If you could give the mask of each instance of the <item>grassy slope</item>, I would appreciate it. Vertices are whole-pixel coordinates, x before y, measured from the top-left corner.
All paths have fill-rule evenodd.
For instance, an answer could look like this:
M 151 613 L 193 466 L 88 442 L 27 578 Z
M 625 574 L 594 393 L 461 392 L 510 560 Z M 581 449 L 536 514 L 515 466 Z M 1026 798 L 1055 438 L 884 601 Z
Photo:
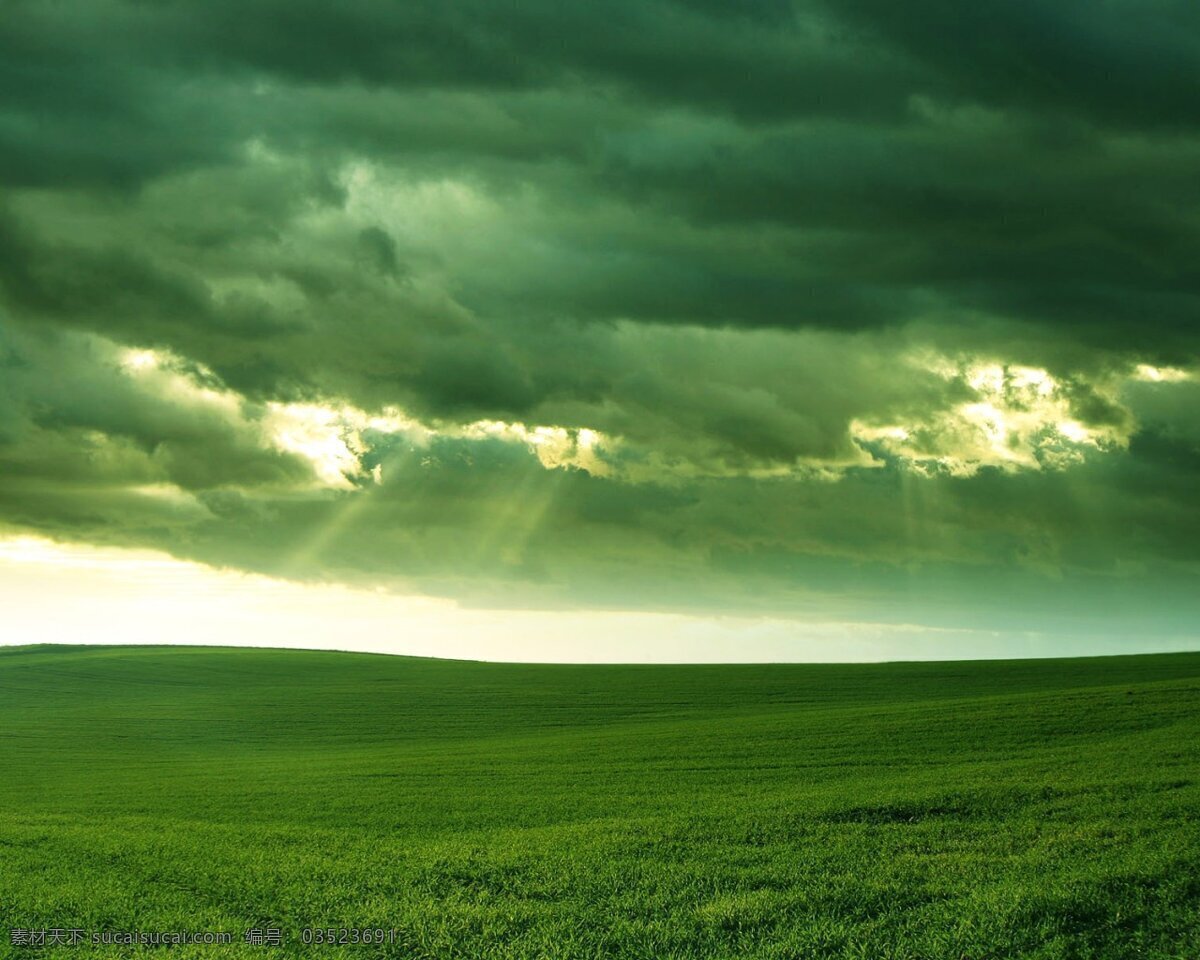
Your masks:
M 294 942 L 274 956 L 769 958 L 1196 957 L 1200 933 L 1200 654 L 1053 661 L 837 666 L 610 667 L 493 665 L 346 654 L 209 648 L 0 648 L 0 926 L 128 930 L 284 928 Z M 304 948 L 294 940 L 303 925 L 395 927 L 399 939 L 391 948 Z M 263 949 L 242 946 L 178 948 L 158 956 L 265 956 Z M 39 956 L 130 955 L 127 950 L 78 948 Z

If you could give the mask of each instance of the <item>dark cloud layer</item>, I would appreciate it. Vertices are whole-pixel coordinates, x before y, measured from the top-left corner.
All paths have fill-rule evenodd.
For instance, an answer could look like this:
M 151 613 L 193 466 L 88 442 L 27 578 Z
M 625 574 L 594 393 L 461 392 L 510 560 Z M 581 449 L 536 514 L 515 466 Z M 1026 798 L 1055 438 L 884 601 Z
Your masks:
M 1188 0 L 972 4 L 948 1 L 463 3 L 13 1 L 0 25 L 0 517 L 11 527 L 100 542 L 153 545 L 211 562 L 300 577 L 383 583 L 494 603 L 732 609 L 963 624 L 1057 617 L 1112 619 L 1114 604 L 1167 630 L 1185 622 L 1200 562 L 1196 505 L 1200 278 L 1200 11 Z M 298 404 L 337 412 L 342 431 L 303 420 Z M 425 431 L 365 425 L 401 412 Z M 141 368 L 128 350 L 155 351 Z

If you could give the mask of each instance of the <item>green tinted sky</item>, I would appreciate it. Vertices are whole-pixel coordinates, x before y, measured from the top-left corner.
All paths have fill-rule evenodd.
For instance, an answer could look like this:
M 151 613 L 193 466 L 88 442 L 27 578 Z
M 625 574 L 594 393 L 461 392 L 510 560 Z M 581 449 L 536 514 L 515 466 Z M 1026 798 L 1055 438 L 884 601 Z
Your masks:
M 532 3 L 9 0 L 0 20 L 0 535 L 167 552 L 183 560 L 295 581 L 450 600 L 470 608 L 559 612 L 562 626 L 587 609 L 778 623 L 899 625 L 894 654 L 921 652 L 912 628 L 1041 636 L 1039 652 L 1076 651 L 1080 636 L 1142 648 L 1196 639 L 1200 592 L 1200 4 L 1187 0 L 689 2 Z M 569 660 L 585 656 L 590 639 L 546 626 Z M 6 566 L 0 589 L 30 595 Z

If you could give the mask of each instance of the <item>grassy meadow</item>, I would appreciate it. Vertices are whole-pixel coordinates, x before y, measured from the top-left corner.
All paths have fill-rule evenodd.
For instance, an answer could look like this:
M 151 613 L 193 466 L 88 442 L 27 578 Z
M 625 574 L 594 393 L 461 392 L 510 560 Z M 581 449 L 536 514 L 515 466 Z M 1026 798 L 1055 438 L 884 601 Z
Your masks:
M 630 666 L 506 665 L 263 648 L 0 647 L 0 956 L 527 958 L 904 958 L 1200 958 L 1200 653 L 1063 660 L 858 665 Z M 13 947 L 11 928 L 99 931 L 226 931 L 231 945 Z M 304 928 L 371 929 L 387 931 L 383 944 L 303 943 Z M 247 944 L 244 933 L 280 929 L 282 946 Z

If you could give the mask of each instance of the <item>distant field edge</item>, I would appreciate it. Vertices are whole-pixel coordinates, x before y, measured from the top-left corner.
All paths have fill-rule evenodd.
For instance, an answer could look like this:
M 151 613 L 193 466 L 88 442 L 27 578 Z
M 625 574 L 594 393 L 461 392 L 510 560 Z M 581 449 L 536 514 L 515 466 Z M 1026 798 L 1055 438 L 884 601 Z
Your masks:
M 860 661 L 749 660 L 745 661 L 614 661 L 510 660 L 428 656 L 377 651 L 351 650 L 333 647 L 323 648 L 292 647 L 272 644 L 182 644 L 164 643 L 146 644 L 56 643 L 11 644 L 0 641 L 0 658 L 37 654 L 97 653 L 105 652 L 158 654 L 168 652 L 278 653 L 282 655 L 381 657 L 389 659 L 452 664 L 478 664 L 584 668 L 588 667 L 677 668 L 798 667 L 869 670 L 884 667 L 912 667 L 961 664 L 979 668 L 1036 662 L 1043 665 L 1097 664 L 1155 660 L 1184 662 L 1194 658 L 1200 667 L 1200 641 L 1194 650 L 1151 650 L 1132 653 L 1061 656 L 1030 656 L 999 658 L 927 658 Z

